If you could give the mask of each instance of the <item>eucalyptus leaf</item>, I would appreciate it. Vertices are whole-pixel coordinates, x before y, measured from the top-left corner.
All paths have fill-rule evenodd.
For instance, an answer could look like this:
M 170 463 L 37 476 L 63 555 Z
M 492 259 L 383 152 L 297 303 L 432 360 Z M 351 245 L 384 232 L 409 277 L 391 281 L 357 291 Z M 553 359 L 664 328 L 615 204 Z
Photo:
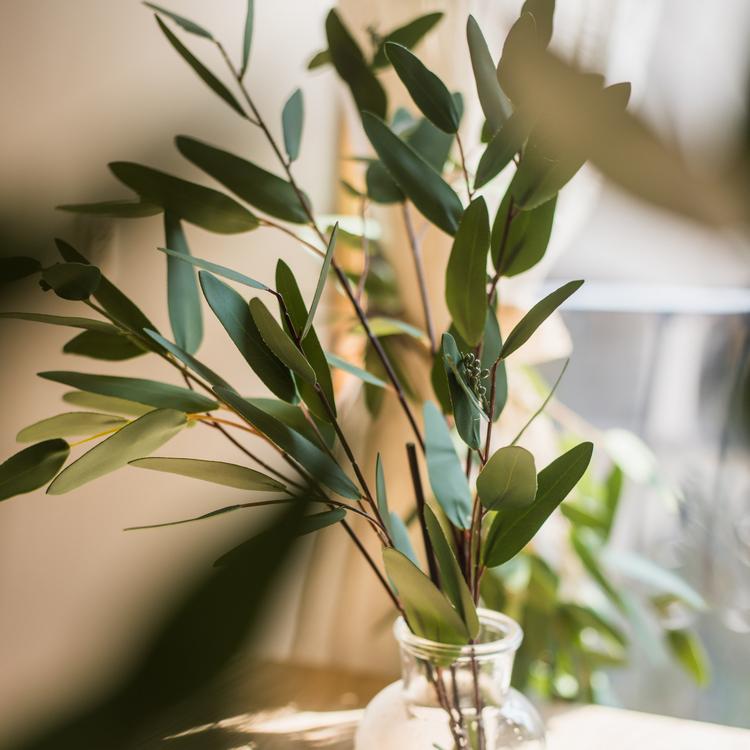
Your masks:
M 374 316 L 368 320 L 370 329 L 374 335 L 380 338 L 391 336 L 406 335 L 421 341 L 426 341 L 426 336 L 424 332 L 418 328 L 399 319 L 382 316 Z M 359 333 L 365 331 L 359 323 L 354 330 Z
M 417 636 L 441 643 L 463 645 L 469 641 L 470 635 L 463 621 L 446 597 L 421 570 L 402 553 L 392 548 L 385 548 L 382 553 L 387 574 L 397 591 L 405 611 L 408 625 Z
M 186 412 L 205 412 L 218 408 L 216 401 L 186 388 L 151 380 L 63 371 L 50 371 L 38 373 L 40 377 L 85 391 L 105 396 L 111 396 L 158 408 L 178 410 Z
M 276 480 L 256 470 L 243 466 L 235 464 L 209 460 L 185 458 L 154 457 L 137 459 L 129 462 L 130 466 L 184 476 L 242 490 L 274 492 L 285 491 L 285 486 Z
M 132 338 L 116 329 L 112 332 L 107 332 L 87 330 L 79 334 L 65 344 L 63 348 L 63 353 L 84 356 L 99 360 L 114 361 L 128 360 L 146 353 L 147 349 Z
M 110 414 L 91 412 L 69 412 L 50 417 L 37 422 L 21 430 L 16 436 L 16 440 L 22 443 L 40 441 L 56 438 L 62 438 L 81 435 L 92 435 L 124 425 L 127 419 Z
M 244 418 L 296 461 L 317 481 L 325 485 L 338 494 L 349 499 L 359 499 L 360 494 L 356 487 L 335 461 L 312 442 L 285 424 L 227 388 L 216 388 L 215 392 Z
M 547 46 L 551 40 L 553 28 L 553 17 L 555 6 L 555 0 L 525 0 L 521 12 L 529 12 L 534 18 L 538 37 L 542 45 Z
M 269 287 L 262 283 L 235 270 L 203 259 L 185 255 L 169 248 L 156 248 L 171 257 L 180 261 L 211 272 L 215 274 L 258 290 L 269 291 Z
M 489 142 L 478 164 L 474 184 L 475 189 L 482 187 L 501 172 L 521 149 L 529 133 L 527 119 L 521 114 L 516 112 L 497 130 Z
M 388 503 L 386 485 L 382 460 L 379 451 L 376 456 L 376 469 L 375 473 L 376 495 L 376 499 L 378 511 L 388 532 L 392 535 L 392 528 L 390 522 L 390 512 Z
M 75 301 L 86 300 L 95 292 L 99 285 L 101 278 L 101 271 L 95 266 L 73 262 L 55 264 L 43 270 L 41 278 L 43 283 L 53 290 L 60 297 L 67 300 Z
M 454 191 L 430 165 L 410 146 L 393 133 L 383 121 L 369 112 L 364 112 L 362 118 L 366 133 L 378 156 L 392 177 L 404 193 L 427 219 L 451 236 L 456 232 L 463 210 L 460 200 Z
M 384 204 L 402 203 L 405 199 L 404 194 L 395 182 L 382 162 L 378 160 L 372 160 L 368 166 L 365 175 L 365 179 L 368 197 L 374 202 Z
M 58 205 L 56 209 L 72 213 L 84 214 L 114 218 L 143 218 L 153 216 L 162 212 L 161 206 L 143 201 L 125 200 L 113 200 L 93 203 L 73 204 L 66 204 Z
M 106 413 L 131 416 L 139 416 L 153 409 L 153 407 L 132 401 L 111 396 L 106 396 L 77 390 L 64 393 L 62 397 L 63 401 L 74 406 Z
M 260 333 L 263 340 L 280 361 L 292 370 L 296 375 L 309 384 L 314 385 L 316 381 L 315 372 L 290 337 L 278 323 L 260 299 L 256 297 L 251 299 L 249 304 L 251 316 Z
M 15 312 L 0 312 L 0 318 L 15 319 L 83 329 L 89 331 L 94 331 L 107 334 L 119 333 L 119 329 L 108 322 L 79 317 L 61 316 L 37 313 Z
M 279 177 L 238 156 L 198 140 L 185 136 L 177 136 L 175 140 L 178 149 L 183 156 L 219 182 L 247 203 L 272 216 L 289 222 L 304 223 L 308 222 L 308 216 L 300 202 L 300 198 L 290 183 Z M 309 205 L 309 199 L 303 194 L 302 199 Z
M 295 161 L 299 155 L 304 119 L 304 102 L 302 92 L 298 87 L 288 99 L 284 106 L 282 113 L 282 127 L 285 149 L 290 163 Z
M 481 446 L 481 423 L 487 416 L 482 405 L 466 383 L 459 369 L 461 354 L 451 334 L 444 334 L 441 341 L 441 352 L 456 428 L 462 440 L 471 448 L 478 450 Z
M 269 414 L 306 438 L 311 442 L 324 449 L 328 444 L 325 433 L 327 428 L 333 429 L 327 424 L 319 425 L 310 421 L 300 407 L 277 399 L 258 397 L 253 397 L 246 399 L 250 404 Z
M 624 614 L 627 612 L 626 605 L 619 593 L 601 568 L 599 550 L 600 545 L 590 544 L 580 529 L 574 529 L 570 536 L 572 547 L 584 568 L 607 596 Z
M 195 353 L 199 347 L 203 336 L 203 326 L 200 297 L 194 270 L 188 263 L 182 262 L 172 254 L 167 254 L 167 290 L 169 317 L 175 341 L 178 346 L 190 354 Z M 180 220 L 168 211 L 164 213 L 165 243 L 173 252 L 187 258 L 191 253 Z
M 482 555 L 484 561 L 490 567 L 498 566 L 508 561 L 524 548 L 531 540 L 551 514 L 572 490 L 583 475 L 587 468 L 593 452 L 593 444 L 584 441 L 556 459 L 538 474 L 536 498 L 530 506 L 513 511 L 498 513 L 489 529 L 485 542 Z
M 171 409 L 157 409 L 141 416 L 95 446 L 63 470 L 48 487 L 47 493 L 55 495 L 69 492 L 91 481 L 114 471 L 134 459 L 152 452 L 160 447 L 182 430 L 187 424 L 187 418 L 185 413 Z
M 482 196 L 472 201 L 465 211 L 455 236 L 446 272 L 445 292 L 447 305 L 455 325 L 464 340 L 473 348 L 480 342 L 484 331 L 487 305 L 486 300 L 487 260 L 490 238 L 489 219 L 486 204 Z
M 109 166 L 114 175 L 123 183 L 147 201 L 158 205 L 184 220 L 213 232 L 223 234 L 231 234 L 251 231 L 257 228 L 259 224 L 257 218 L 247 209 L 228 196 L 212 189 L 133 162 L 112 162 Z
M 61 439 L 52 439 L 35 444 L 24 449 L 5 460 L 0 466 L 0 501 L 22 494 L 30 492 L 44 485 L 55 476 L 65 462 L 69 454 L 69 446 L 67 442 Z
M 539 31 L 533 14 L 522 10 L 518 20 L 514 23 L 506 37 L 500 59 L 497 66 L 497 79 L 503 92 L 516 104 L 526 96 L 531 97 L 532 93 L 523 89 L 521 72 L 529 57 L 531 49 L 539 49 L 540 43 Z
M 472 503 L 471 491 L 464 473 L 444 417 L 434 403 L 428 401 L 424 405 L 423 411 L 424 417 L 425 452 L 429 479 L 433 493 L 449 520 L 456 526 L 463 529 L 468 529 L 471 523 Z
M 240 74 L 240 78 L 244 75 L 249 62 L 254 26 L 254 0 L 247 0 L 247 5 L 244 28 L 243 34 L 242 55 L 242 64 Z
M 670 650 L 682 666 L 694 679 L 698 685 L 706 685 L 710 680 L 710 671 L 708 657 L 695 633 L 685 629 L 675 629 L 666 631 L 666 640 Z
M 166 16 L 176 23 L 187 32 L 212 40 L 213 40 L 212 34 L 202 26 L 188 19 L 151 2 L 142 3 L 153 10 Z
M 530 309 L 514 328 L 506 339 L 500 355 L 504 359 L 523 345 L 533 334 L 537 329 L 558 307 L 583 285 L 583 280 L 569 282 L 545 297 Z
M 508 389 L 506 366 L 503 360 L 498 361 L 502 345 L 502 341 L 497 316 L 493 308 L 488 305 L 482 344 L 480 362 L 482 369 L 492 371 L 493 365 L 497 362 L 495 369 L 495 379 L 494 410 L 491 416 L 493 421 L 497 421 L 503 410 L 507 401 Z M 486 407 L 489 409 L 489 402 Z
M 480 472 L 476 482 L 478 495 L 483 506 L 488 510 L 502 510 L 508 508 L 526 508 L 534 501 L 537 490 L 537 478 L 534 458 L 530 452 L 517 446 L 502 447 L 492 455 Z
M 254 321 L 247 303 L 236 291 L 205 271 L 200 271 L 199 281 L 209 305 L 248 364 L 265 385 L 277 396 L 285 401 L 294 402 L 296 398 L 296 388 L 290 371 L 273 353 L 264 341 Z
M 454 134 L 444 132 L 436 127 L 427 118 L 421 118 L 403 139 L 432 167 L 441 174 L 450 155 L 455 139 Z M 460 119 L 463 113 L 463 99 L 460 93 L 456 92 L 452 96 L 456 110 Z
M 234 95 L 230 91 L 203 63 L 198 60 L 157 15 L 156 20 L 163 33 L 173 47 L 194 71 L 203 82 L 241 116 L 245 118 L 246 116 L 241 106 Z
M 336 222 L 330 235 L 324 259 L 322 264 L 317 283 L 306 321 L 301 333 L 301 338 L 304 339 L 310 329 L 327 280 L 328 273 L 332 263 L 335 249 L 338 226 Z
M 327 351 L 325 355 L 330 365 L 349 373 L 355 376 L 364 382 L 379 388 L 388 388 L 388 383 L 369 372 Z
M 387 66 L 389 61 L 386 54 L 385 45 L 389 42 L 396 43 L 410 49 L 414 47 L 443 17 L 443 12 L 432 12 L 419 17 L 401 26 L 396 28 L 384 35 L 377 49 L 372 62 L 373 68 L 381 68 Z
M 459 115 L 452 97 L 445 84 L 412 53 L 405 47 L 393 42 L 386 42 L 385 48 L 388 59 L 414 101 L 425 116 L 437 127 L 447 133 L 456 133 L 459 123 Z
M 41 264 L 37 259 L 24 256 L 11 256 L 9 257 L 0 257 L 0 285 L 13 282 L 29 276 L 42 270 Z
M 326 19 L 325 26 L 330 58 L 340 78 L 348 85 L 358 109 L 362 112 L 366 111 L 374 113 L 380 117 L 385 117 L 387 108 L 387 98 L 384 90 L 366 61 L 360 48 L 344 24 L 336 10 L 331 10 Z

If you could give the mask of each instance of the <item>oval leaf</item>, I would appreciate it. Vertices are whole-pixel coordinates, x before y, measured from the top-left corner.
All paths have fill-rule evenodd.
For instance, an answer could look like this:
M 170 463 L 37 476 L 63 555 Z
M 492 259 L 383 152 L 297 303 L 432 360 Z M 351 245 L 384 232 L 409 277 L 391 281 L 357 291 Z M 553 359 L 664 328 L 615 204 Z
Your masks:
M 35 423 L 21 430 L 16 437 L 17 442 L 30 442 L 81 435 L 92 435 L 124 425 L 127 419 L 109 414 L 90 412 L 71 412 L 54 416 Z
M 75 262 L 58 263 L 43 270 L 41 278 L 43 283 L 53 290 L 60 297 L 67 300 L 75 301 L 86 300 L 95 292 L 99 285 L 101 278 L 101 272 L 97 267 Z
M 493 136 L 481 158 L 477 168 L 474 184 L 475 189 L 481 187 L 497 176 L 521 149 L 528 135 L 528 123 L 519 113 L 514 113 Z
M 282 113 L 282 126 L 285 149 L 290 163 L 295 161 L 299 155 L 304 119 L 304 104 L 302 92 L 299 88 L 294 91 L 285 104 Z
M 187 418 L 185 413 L 171 409 L 157 409 L 140 417 L 97 445 L 71 464 L 57 476 L 47 489 L 48 494 L 64 494 L 125 465 L 131 460 L 152 452 L 168 441 L 186 426 Z
M 489 510 L 496 510 L 527 507 L 534 501 L 537 489 L 537 478 L 534 459 L 530 452 L 517 446 L 507 446 L 495 452 L 482 469 L 477 479 L 477 491 L 482 505 Z
M 88 357 L 99 360 L 116 361 L 121 361 L 129 359 L 145 354 L 147 349 L 116 328 L 114 332 L 84 331 L 66 343 L 63 348 L 64 353 Z
M 12 456 L 0 465 L 0 501 L 5 500 L 11 497 L 30 492 L 42 486 L 54 477 L 65 462 L 69 454 L 69 447 L 67 442 L 61 439 L 52 439 L 28 447 Z

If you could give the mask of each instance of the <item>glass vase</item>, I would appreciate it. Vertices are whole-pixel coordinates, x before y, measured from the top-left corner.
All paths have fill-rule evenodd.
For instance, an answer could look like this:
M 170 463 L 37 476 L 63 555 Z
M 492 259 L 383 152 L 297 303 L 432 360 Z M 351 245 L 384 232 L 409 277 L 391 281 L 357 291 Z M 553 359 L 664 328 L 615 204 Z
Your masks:
M 356 735 L 355 750 L 503 750 L 507 749 L 542 750 L 545 746 L 544 726 L 536 709 L 523 695 L 510 686 L 514 657 L 523 637 L 521 627 L 511 618 L 489 610 L 479 609 L 481 629 L 474 645 L 454 646 L 431 641 L 415 636 L 401 617 L 395 622 L 394 631 L 401 653 L 402 679 L 385 688 L 368 704 Z

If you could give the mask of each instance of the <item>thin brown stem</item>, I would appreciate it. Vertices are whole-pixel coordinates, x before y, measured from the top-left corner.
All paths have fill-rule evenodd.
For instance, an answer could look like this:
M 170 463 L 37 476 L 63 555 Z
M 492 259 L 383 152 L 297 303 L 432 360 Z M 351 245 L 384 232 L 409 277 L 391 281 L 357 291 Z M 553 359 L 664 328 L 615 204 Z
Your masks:
M 467 193 L 470 202 L 473 198 L 473 192 L 471 188 L 470 180 L 466 163 L 465 153 L 460 135 L 457 131 L 456 134 L 456 141 L 458 145 L 460 156 L 461 166 L 465 181 Z
M 304 239 L 294 232 L 283 225 L 267 219 L 259 218 L 260 225 L 276 229 L 293 238 L 301 244 L 305 246 L 321 258 L 325 257 L 325 252 L 313 244 Z
M 411 476 L 415 494 L 417 514 L 423 539 L 429 574 L 432 581 L 436 586 L 440 585 L 438 570 L 434 552 L 427 528 L 425 517 L 425 498 L 420 474 L 415 445 L 411 442 L 406 444 L 406 448 Z

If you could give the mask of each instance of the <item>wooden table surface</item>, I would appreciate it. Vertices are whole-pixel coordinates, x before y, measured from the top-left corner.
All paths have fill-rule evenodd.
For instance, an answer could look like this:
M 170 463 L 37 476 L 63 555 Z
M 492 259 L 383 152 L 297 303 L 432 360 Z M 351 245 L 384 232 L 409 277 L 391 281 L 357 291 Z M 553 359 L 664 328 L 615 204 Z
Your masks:
M 384 684 L 383 678 L 312 667 L 266 664 L 238 668 L 228 674 L 198 701 L 185 705 L 136 745 L 141 750 L 264 750 L 318 748 L 329 750 L 351 750 L 353 735 L 364 705 Z M 560 705 L 547 709 L 545 718 L 548 729 L 548 750 L 750 750 L 750 731 L 598 706 Z

